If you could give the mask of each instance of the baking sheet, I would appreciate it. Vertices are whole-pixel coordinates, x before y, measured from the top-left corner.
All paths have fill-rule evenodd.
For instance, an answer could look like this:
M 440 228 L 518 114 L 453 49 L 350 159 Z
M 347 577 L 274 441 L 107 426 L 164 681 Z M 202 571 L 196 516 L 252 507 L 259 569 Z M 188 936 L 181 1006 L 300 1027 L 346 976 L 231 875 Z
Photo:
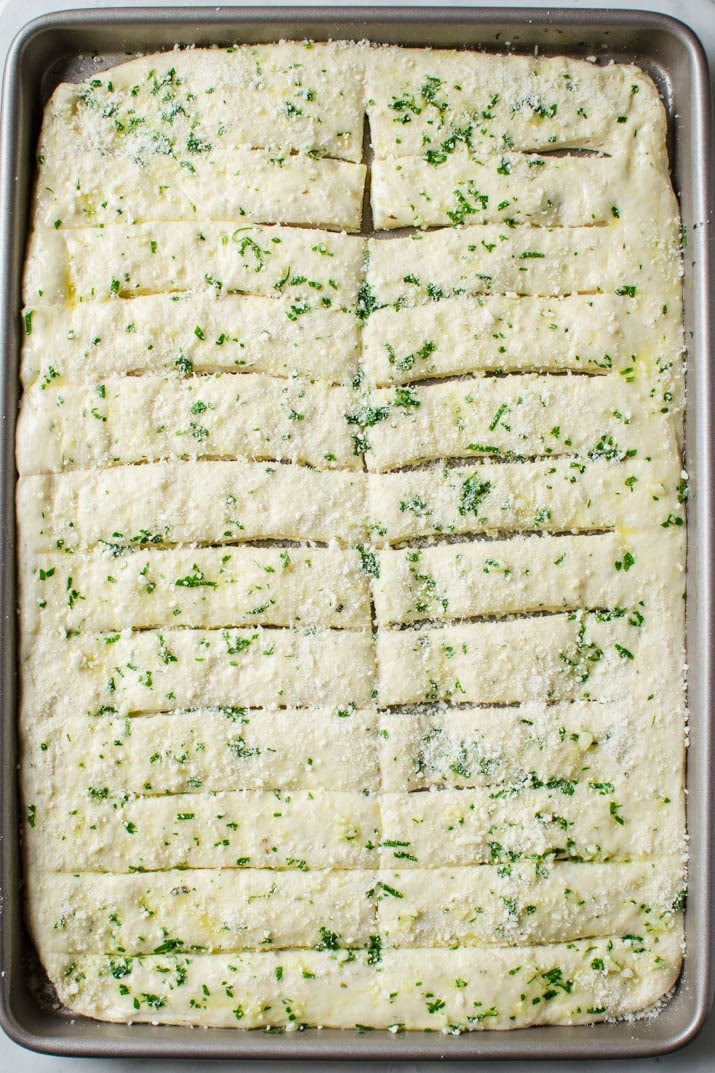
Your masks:
M 46 1051 L 65 1054 L 348 1058 L 604 1057 L 655 1054 L 686 1042 L 701 1024 L 709 1005 L 710 895 L 710 666 L 711 527 L 709 501 L 711 455 L 709 354 L 712 279 L 705 212 L 713 179 L 707 165 L 709 92 L 703 56 L 690 30 L 666 18 L 639 13 L 576 12 L 445 9 L 234 9 L 224 11 L 167 9 L 134 11 L 70 12 L 42 19 L 26 28 L 15 43 L 6 72 L 1 148 L 5 178 L 0 209 L 8 225 L 3 236 L 3 416 L 4 481 L 2 503 L 4 565 L 3 580 L 3 835 L 2 886 L 6 896 L 2 924 L 2 1017 L 5 1029 L 20 1043 Z M 673 171 L 689 236 L 685 277 L 686 329 L 690 335 L 687 461 L 691 488 L 688 634 L 692 723 L 689 767 L 691 851 L 690 898 L 686 920 L 690 955 L 675 999 L 657 1019 L 582 1028 L 538 1028 L 503 1034 L 486 1032 L 456 1037 L 325 1031 L 276 1036 L 215 1030 L 210 1033 L 164 1027 L 106 1025 L 58 1017 L 43 1007 L 28 984 L 26 964 L 27 941 L 22 928 L 20 899 L 8 897 L 20 884 L 15 778 L 15 627 L 12 433 L 17 400 L 20 272 L 23 258 L 34 146 L 43 105 L 59 79 L 83 75 L 98 56 L 103 67 L 126 53 L 185 44 L 227 43 L 304 36 L 362 38 L 408 44 L 567 52 L 639 63 L 656 78 L 671 117 Z

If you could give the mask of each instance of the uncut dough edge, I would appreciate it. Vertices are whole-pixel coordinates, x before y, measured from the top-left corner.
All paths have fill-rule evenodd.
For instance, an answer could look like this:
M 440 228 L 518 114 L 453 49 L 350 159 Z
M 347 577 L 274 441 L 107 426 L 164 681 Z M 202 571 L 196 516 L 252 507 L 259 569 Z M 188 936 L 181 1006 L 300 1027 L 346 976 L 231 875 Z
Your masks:
M 327 927 L 319 927 L 315 949 L 272 951 L 269 948 L 224 954 L 204 953 L 202 950 L 184 951 L 181 939 L 166 937 L 149 956 L 139 960 L 123 957 L 119 951 L 111 956 L 82 950 L 68 951 L 65 955 L 53 950 L 53 930 L 57 927 L 57 920 L 52 925 L 35 914 L 33 929 L 44 960 L 52 978 L 57 982 L 58 995 L 72 1010 L 109 1020 L 263 1028 L 269 1025 L 283 1025 L 289 1031 L 306 1023 L 350 1028 L 357 1021 L 359 1024 L 393 1029 L 438 1030 L 446 1032 L 543 1024 L 590 1024 L 594 1020 L 629 1016 L 656 1003 L 675 984 L 682 952 L 682 918 L 677 910 L 664 908 L 664 926 L 646 937 L 629 934 L 627 937 L 605 934 L 603 937 L 567 944 L 526 945 L 515 947 L 482 948 L 478 945 L 448 951 L 437 948 L 380 949 L 381 919 L 399 921 L 404 893 L 396 892 L 396 881 L 387 870 L 410 865 L 410 851 L 398 850 L 407 860 L 393 861 L 393 847 L 410 847 L 410 841 L 401 834 L 382 843 L 382 849 L 372 845 L 351 858 L 349 845 L 343 849 L 330 841 L 342 837 L 336 828 L 329 829 L 333 795 L 324 791 L 317 795 L 316 813 L 325 825 L 326 874 L 345 878 L 348 885 L 353 881 L 350 869 L 363 868 L 373 877 L 374 884 L 369 897 L 378 899 L 371 917 L 377 936 L 371 932 L 369 913 L 361 925 L 367 939 L 361 951 L 346 953 L 331 938 L 332 932 Z M 333 535 L 334 520 L 342 514 L 340 535 L 343 546 L 355 548 L 358 545 L 368 579 L 375 568 L 370 555 L 379 556 L 378 546 L 431 533 L 430 524 L 419 521 L 419 511 L 406 511 L 400 501 L 392 495 L 393 483 L 372 474 L 352 476 L 344 469 L 328 494 L 327 508 L 318 517 L 321 539 L 331 541 Z M 647 548 L 649 569 L 661 552 L 680 548 L 682 535 L 677 529 L 661 535 L 662 517 L 667 517 L 667 525 L 676 526 L 682 521 L 676 495 L 673 471 L 677 468 L 674 461 L 673 446 L 678 434 L 678 372 L 659 372 L 664 384 L 674 384 L 674 420 L 665 419 L 663 425 L 667 430 L 663 438 L 672 454 L 661 454 L 657 437 L 652 437 L 654 462 L 628 462 L 627 472 L 632 473 L 635 480 L 648 478 L 653 481 L 652 472 L 655 470 L 655 482 L 633 496 L 633 501 L 615 510 L 613 524 L 624 555 L 631 555 L 633 527 L 646 519 L 644 533 L 650 537 L 641 543 Z M 25 600 L 28 592 L 40 591 L 43 570 L 57 570 L 55 565 L 49 566 L 51 556 L 53 565 L 58 554 L 53 538 L 58 534 L 44 532 L 44 522 L 40 520 L 44 502 L 42 498 L 54 486 L 60 490 L 59 494 L 64 497 L 57 516 L 63 515 L 66 523 L 68 505 L 83 502 L 86 505 L 82 508 L 87 523 L 85 531 L 77 532 L 74 522 L 59 527 L 69 549 L 73 540 L 78 540 L 81 548 L 86 538 L 92 549 L 108 535 L 110 510 L 104 509 L 104 518 L 94 524 L 92 488 L 114 485 L 118 489 L 122 484 L 125 474 L 112 469 L 97 473 L 96 483 L 92 471 L 77 472 L 74 480 L 63 474 L 56 480 L 41 472 L 35 477 L 21 479 L 19 492 L 19 516 L 24 517 L 24 508 L 29 507 L 35 519 L 32 536 L 27 544 L 27 527 L 23 535 L 23 554 L 25 567 L 31 562 L 39 581 L 25 582 Z M 591 287 L 598 282 L 598 272 L 608 277 L 608 289 L 618 293 L 618 286 L 626 281 L 621 273 L 621 260 L 615 251 L 618 249 L 612 233 L 594 234 L 591 238 L 592 254 L 587 272 L 577 272 L 576 275 L 557 271 L 560 291 L 552 289 L 552 265 L 548 262 L 553 248 L 567 248 L 561 241 L 564 231 L 552 238 L 519 244 L 522 236 L 516 228 L 516 234 L 509 232 L 509 241 L 514 241 L 517 252 L 511 254 L 507 243 L 499 271 L 503 274 L 507 291 L 521 279 L 519 259 L 526 259 L 530 279 L 537 282 L 526 285 L 534 295 L 555 293 L 560 301 L 563 288 L 574 278 L 578 286 Z M 614 777 L 611 791 L 596 788 L 593 813 L 596 815 L 596 825 L 602 824 L 604 830 L 610 825 L 609 834 L 603 844 L 622 846 L 626 861 L 629 858 L 628 828 L 622 827 L 621 809 L 626 816 L 635 815 L 640 792 L 639 786 L 623 785 Z M 380 794 L 377 801 L 366 799 L 354 789 L 356 812 L 351 811 L 347 794 L 345 795 L 346 809 L 338 808 L 339 823 L 347 825 L 339 830 L 358 831 L 362 839 L 373 824 L 373 836 L 385 836 L 383 821 L 391 815 L 407 815 L 408 796 L 401 793 Z M 31 658 L 33 686 L 25 690 L 22 719 L 28 722 L 35 719 L 38 708 L 46 717 L 56 718 L 58 712 L 70 727 L 72 719 L 83 717 L 73 710 L 70 696 L 61 697 L 62 646 L 57 638 L 49 646 L 55 649 L 55 695 L 50 706 L 42 689 L 42 658 Z M 368 51 L 362 47 L 337 46 L 333 54 L 343 59 L 355 55 L 357 73 L 367 66 L 369 77 L 389 87 L 389 79 L 401 77 L 403 60 L 408 65 L 414 62 L 419 70 L 420 59 L 425 62 L 428 55 L 431 61 L 435 54 L 423 49 L 418 55 L 411 50 L 399 51 L 389 48 Z M 628 661 L 638 656 L 638 645 L 632 644 L 628 649 L 628 630 L 622 621 L 614 625 L 594 626 L 596 640 L 587 643 L 606 650 L 606 642 L 610 646 L 606 658 L 593 671 L 592 681 L 599 686 L 613 668 L 616 683 L 627 681 Z M 265 463 L 238 463 L 231 472 L 241 472 L 256 480 L 256 489 L 264 502 L 269 524 L 257 519 L 254 527 L 254 539 L 275 537 L 287 523 L 284 499 L 290 481 L 279 481 L 280 492 L 276 495 L 274 481 L 258 477 L 259 470 L 265 470 Z M 121 791 L 113 804 L 115 789 L 105 790 L 91 786 L 96 798 L 83 799 L 77 812 L 88 814 L 85 820 L 78 816 L 77 829 L 86 821 L 88 833 L 92 828 L 92 817 L 102 827 L 105 821 L 99 819 L 107 808 L 115 812 L 103 835 L 109 834 L 115 825 L 119 834 L 111 839 L 118 842 L 122 826 L 131 839 L 135 820 L 126 818 L 138 815 L 131 800 L 121 801 Z M 372 702 L 368 688 L 370 674 L 376 686 L 380 681 L 380 646 L 376 646 L 377 668 L 373 671 L 372 656 L 365 631 L 355 630 L 355 637 L 358 636 L 364 680 L 361 691 L 357 684 L 358 669 L 341 667 L 341 680 L 350 682 L 350 703 L 357 701 L 357 711 L 364 710 L 372 725 L 386 727 L 385 713 L 370 708 Z M 352 303 L 359 293 L 360 269 L 357 264 L 365 239 L 356 236 L 345 240 L 333 233 L 319 232 L 320 244 L 333 246 L 335 255 L 342 256 L 347 292 Z M 653 103 L 649 80 L 639 72 L 642 96 L 638 98 L 632 92 L 629 99 L 628 78 L 638 69 L 621 67 L 616 76 L 615 98 L 626 113 L 628 122 L 647 109 L 644 100 L 647 96 Z M 28 801 L 28 859 L 40 858 L 42 835 L 48 833 L 43 814 L 45 807 L 52 808 L 38 783 L 33 791 L 33 802 Z M 585 779 L 572 797 L 563 787 L 569 783 L 562 776 L 553 785 L 534 786 L 533 794 L 551 801 L 555 812 L 562 796 L 567 794 L 568 800 L 564 801 L 564 816 L 555 816 L 566 825 L 571 823 L 569 808 L 577 805 L 576 812 L 588 812 L 588 803 L 583 804 L 584 795 L 587 793 Z M 141 243 L 148 244 L 148 235 L 160 235 L 160 243 L 169 247 L 167 266 L 177 253 L 200 247 L 182 239 L 177 243 L 163 224 L 140 225 L 127 246 L 128 256 L 135 257 Z M 43 288 L 44 271 L 34 271 L 42 250 L 51 252 L 65 242 L 56 226 L 42 234 L 38 230 L 29 269 L 26 286 L 36 289 Z M 172 478 L 175 471 L 171 465 L 159 464 L 153 468 L 152 477 L 159 479 L 155 482 L 158 491 L 176 496 L 173 518 L 179 516 L 186 503 L 193 502 L 188 490 L 178 496 Z M 174 637 L 180 636 L 171 633 L 158 634 L 158 647 L 151 659 L 159 660 L 150 671 L 144 672 L 154 681 L 171 671 L 171 661 L 177 659 L 172 647 Z M 311 695 L 312 681 L 297 689 L 297 704 L 326 704 L 326 713 L 348 697 L 331 697 L 328 676 L 323 675 L 318 694 Z M 101 646 L 107 642 L 100 635 L 82 635 L 73 647 L 80 653 L 76 658 L 86 667 L 92 665 L 99 669 L 103 661 Z M 629 281 L 637 279 L 638 287 L 646 290 L 645 298 L 641 299 L 639 292 L 638 304 L 647 308 L 651 298 L 647 291 L 657 281 L 658 274 L 637 265 L 637 259 L 624 256 L 625 275 Z M 91 285 L 92 268 L 91 256 L 84 262 L 85 239 L 94 239 L 88 232 L 75 235 L 68 240 L 80 256 L 80 275 L 77 277 L 86 295 L 95 295 Z M 295 245 L 289 229 L 273 227 L 282 222 L 279 218 L 260 219 L 249 226 L 251 236 L 262 242 L 261 236 L 273 235 L 303 249 L 303 236 Z M 385 281 L 373 255 L 367 280 L 390 301 L 401 301 L 404 288 L 393 280 Z M 231 639 L 227 641 L 229 656 L 232 644 L 243 646 L 244 640 L 253 660 L 259 644 L 269 643 L 271 632 L 259 626 L 254 632 L 256 643 L 247 631 L 231 629 Z M 682 801 L 679 795 L 674 803 L 673 813 L 663 828 L 663 853 L 674 841 L 678 847 L 682 833 Z M 69 278 L 73 268 L 72 258 L 69 260 L 67 273 L 53 273 L 51 264 L 48 278 L 50 300 L 64 301 L 74 282 Z M 402 281 L 404 268 L 409 268 L 409 247 L 403 267 L 400 267 L 404 240 L 398 238 L 394 244 L 377 243 L 369 239 L 366 245 L 375 254 L 385 252 L 389 261 L 393 257 Z M 672 283 L 673 219 L 666 222 L 663 241 L 658 249 L 658 261 L 668 269 L 664 275 Z M 292 636 L 285 630 L 278 645 L 278 652 L 304 652 L 307 668 L 302 673 L 309 676 L 311 667 L 318 666 L 312 654 L 310 638 L 283 645 L 284 638 Z M 120 687 L 119 693 L 127 699 L 120 706 L 124 704 L 129 725 L 137 716 L 133 706 L 139 703 L 142 683 L 140 674 L 136 682 Z M 450 503 L 452 523 L 473 535 L 483 527 L 478 517 L 472 522 L 465 520 L 464 498 Z M 375 505 L 383 509 L 388 498 L 393 526 L 386 539 L 381 533 L 371 534 Z M 564 629 L 565 642 L 561 652 L 555 652 L 555 671 L 563 671 L 564 653 L 583 644 L 583 636 L 576 627 Z M 315 512 L 304 509 L 299 524 L 281 533 L 290 538 L 305 541 L 310 536 L 310 526 L 315 523 Z M 449 789 L 439 797 L 442 808 L 437 810 L 440 818 L 444 810 L 448 811 L 451 794 L 458 794 L 461 804 L 487 796 L 472 789 Z M 323 273 L 315 280 L 316 286 L 311 294 L 312 284 L 301 281 L 295 284 L 297 303 L 314 297 L 319 288 L 328 288 L 328 275 Z M 228 468 L 211 462 L 201 467 L 217 488 L 227 489 L 223 476 L 233 464 L 227 463 Z M 681 883 L 682 860 L 678 849 L 669 858 L 668 884 L 675 890 Z M 271 296 L 284 274 L 283 262 L 279 262 L 280 270 L 255 292 L 265 297 L 253 300 L 275 302 Z M 300 500 L 304 508 L 314 488 L 329 486 L 316 475 L 302 473 L 304 491 Z M 454 245 L 458 257 L 468 262 L 472 251 L 459 251 L 467 230 L 446 232 L 446 243 Z M 225 523 L 220 513 L 203 519 L 208 540 L 216 539 Z M 70 573 L 66 585 L 66 602 L 71 612 L 78 601 L 85 598 Z M 260 683 L 265 704 L 268 708 L 276 699 L 270 694 L 271 685 L 254 658 L 256 682 Z M 191 560 L 192 573 L 187 573 L 189 586 L 207 584 L 210 598 L 210 580 L 207 582 L 203 571 Z M 190 526 L 177 527 L 178 551 L 191 547 L 192 536 Z M 341 644 L 350 631 L 340 631 L 330 639 L 337 663 L 343 663 Z M 498 230 L 475 224 L 469 232 L 488 244 Z M 661 635 L 658 630 L 643 630 L 643 645 L 650 645 L 650 659 Z M 200 687 L 188 679 L 184 690 L 186 705 L 200 698 Z M 436 256 L 440 282 L 458 286 L 462 276 L 441 272 L 440 258 Z M 567 62 L 569 70 L 578 77 L 579 63 L 557 59 L 545 62 L 545 70 L 556 70 L 560 62 Z M 662 106 L 643 142 L 663 131 Z M 537 852 L 542 813 L 537 813 L 529 833 Z M 576 507 L 576 517 L 591 524 L 590 501 Z M 666 663 L 678 673 L 678 643 L 671 645 Z M 600 86 L 606 81 L 597 72 L 601 70 L 590 65 L 581 65 L 589 80 L 593 77 Z M 231 552 L 230 542 L 244 539 L 238 528 L 232 528 L 226 538 L 229 545 L 214 550 Z M 227 743 L 239 755 L 240 750 L 255 748 L 240 736 Z M 667 508 L 664 515 L 660 505 L 653 506 L 653 496 L 648 493 L 657 486 L 663 489 L 663 504 Z M 662 174 L 658 175 L 661 204 L 672 201 L 672 191 L 665 189 Z M 69 874 L 71 848 L 57 856 L 59 867 Z M 444 53 L 439 58 L 440 72 L 449 70 L 456 53 Z M 201 263 L 193 271 L 191 287 L 200 287 L 202 274 L 208 264 Z M 601 137 L 604 118 L 598 114 L 588 138 Z M 664 741 L 677 738 L 680 729 L 677 718 L 664 734 Z M 155 265 L 143 284 L 151 292 L 158 285 Z M 603 462 L 607 484 L 618 468 L 606 454 L 607 463 Z M 530 79 L 539 65 L 522 57 L 518 65 L 527 71 Z M 637 219 L 627 230 L 632 237 L 643 237 L 643 225 Z M 351 147 L 345 149 L 345 160 L 355 161 L 349 168 L 357 170 L 359 157 Z M 270 793 L 261 796 L 260 810 L 267 819 L 270 811 Z M 495 851 L 490 848 L 495 843 L 482 838 L 486 862 L 493 860 Z M 299 44 L 290 42 L 278 48 L 292 57 L 298 54 Z M 209 225 L 209 231 L 215 236 L 219 255 L 222 241 L 220 226 Z M 121 279 L 117 289 L 127 296 L 120 300 L 129 305 L 131 290 Z M 290 849 L 281 850 L 284 859 L 283 868 L 295 867 Z M 120 652 L 130 642 L 125 630 L 113 651 Z M 679 773 L 660 792 L 664 793 L 672 787 L 679 794 Z M 436 615 L 435 637 L 448 635 L 443 629 L 439 614 Z M 25 362 L 25 368 L 43 369 L 40 357 Z M 448 815 L 445 820 L 444 834 L 438 840 L 445 845 L 451 828 Z M 427 112 L 434 106 L 431 88 L 421 110 Z M 200 630 L 189 631 L 198 646 L 206 639 Z M 122 65 L 120 82 L 133 73 L 131 64 Z M 389 404 L 388 389 L 375 393 L 374 398 Z M 587 694 L 584 689 L 574 692 L 574 703 L 582 703 Z M 403 400 L 415 397 L 408 391 L 396 405 L 400 408 L 414 404 Z M 664 147 L 655 143 L 651 151 L 654 158 L 662 157 Z M 102 839 L 88 834 L 88 847 L 102 844 Z M 169 704 L 153 708 L 150 704 L 147 713 L 156 709 L 162 719 Z M 35 294 L 26 293 L 28 307 L 39 304 Z M 449 470 L 458 480 L 467 477 L 467 470 Z M 190 807 L 191 794 L 182 795 L 180 807 Z M 177 831 L 193 813 L 179 814 Z M 175 647 L 180 657 L 186 647 L 183 641 L 190 636 L 183 634 L 181 643 Z M 245 264 L 242 273 L 235 276 L 237 287 L 247 277 Z M 677 688 L 667 695 L 678 706 L 680 704 Z M 333 384 L 348 379 L 342 372 L 331 377 Z M 114 266 L 107 277 L 107 288 L 114 286 Z M 135 62 L 136 69 L 141 70 L 152 57 Z M 336 861 L 343 861 L 342 867 L 347 870 L 332 873 Z M 32 735 L 26 735 L 25 744 L 38 739 L 34 727 Z M 22 638 L 23 649 L 26 649 L 31 641 L 26 632 Z M 131 516 L 132 531 L 144 532 Z M 627 581 L 622 590 L 630 591 L 630 576 L 617 579 Z M 648 785 L 648 792 L 656 799 L 658 788 Z M 35 381 L 34 389 L 41 399 L 42 385 Z M 514 527 L 527 529 L 526 516 Z M 340 131 L 331 134 L 332 144 L 340 140 Z M 280 825 L 274 818 L 281 813 L 274 812 L 271 821 L 277 831 Z M 390 641 L 392 631 L 383 631 L 383 641 Z M 39 305 L 39 312 L 51 312 L 53 307 Z M 26 792 L 35 779 L 25 776 Z M 528 913 L 529 906 L 517 907 L 512 911 Z M 318 364 L 321 378 L 327 375 L 321 361 Z M 221 748 L 225 747 L 224 734 L 216 738 Z M 409 410 L 399 410 L 399 418 L 409 417 Z M 391 70 L 390 55 L 397 56 L 398 61 Z M 438 862 L 447 871 L 451 866 L 448 860 Z M 629 368 L 621 358 L 617 362 L 627 373 Z M 643 821 L 643 831 L 649 826 L 647 817 L 637 817 Z M 612 147 L 620 144 L 620 136 L 608 143 Z M 385 749 L 375 762 L 385 763 Z M 172 277 L 181 285 L 182 271 Z M 391 371 L 380 382 L 391 383 Z M 194 838 L 200 837 L 200 825 L 196 824 Z M 423 293 L 416 296 L 417 304 L 426 299 Z M 345 518 L 345 501 L 349 502 L 349 517 Z M 217 691 L 218 702 L 224 703 L 221 689 Z M 612 703 L 618 703 L 620 697 L 605 697 Z M 88 398 L 92 390 L 90 383 L 83 395 Z M 51 414 L 45 405 L 46 420 L 51 421 Z M 678 296 L 673 294 L 673 306 L 678 307 Z M 378 424 L 376 434 L 388 431 Z M 189 235 L 186 228 L 179 228 L 180 235 Z M 51 330 L 47 325 L 43 329 L 51 339 Z M 95 692 L 105 700 L 98 684 Z M 620 801 L 608 797 L 616 791 Z M 544 116 L 546 126 L 554 116 Z M 526 985 L 521 974 L 529 972 Z M 209 830 L 213 821 L 205 816 Z M 36 700 L 30 705 L 33 693 L 37 691 Z M 56 396 L 61 399 L 61 381 Z M 591 786 L 606 786 L 592 780 Z M 147 651 L 150 638 L 143 639 Z M 655 240 L 652 249 L 659 246 L 659 238 Z M 164 368 L 153 370 L 163 376 Z M 23 433 L 27 437 L 30 435 L 29 426 Z M 37 632 L 40 639 L 45 634 L 44 630 Z M 154 718 L 150 713 L 139 718 Z M 352 841 L 356 835 L 343 836 Z M 178 884 L 182 871 L 176 872 Z M 274 363 L 266 370 L 273 373 Z M 53 378 L 45 365 L 45 374 Z M 670 683 L 664 682 L 665 694 Z M 210 747 L 220 747 L 211 740 Z M 674 898 L 674 905 L 679 901 L 679 895 Z M 284 681 L 292 681 L 290 673 Z M 269 46 L 264 55 L 271 55 Z M 556 627 L 564 620 L 555 620 Z M 644 785 L 647 785 L 648 776 L 644 776 Z M 297 791 L 296 798 L 300 799 L 301 791 Z M 431 240 L 424 244 L 432 248 Z M 586 616 L 577 620 L 587 622 Z M 87 694 L 88 704 L 92 686 Z M 132 654 L 127 657 L 131 666 Z M 64 311 L 68 306 L 56 307 Z M 406 378 L 396 376 L 398 382 Z M 93 413 L 91 420 L 99 420 Z M 511 895 L 504 896 L 511 903 Z M 313 259 L 323 268 L 318 258 Z M 251 793 L 240 789 L 240 794 Z M 341 794 L 334 795 L 336 802 Z M 318 227 L 323 221 L 318 217 Z M 31 425 L 31 420 L 26 419 L 26 424 Z M 349 464 L 354 464 L 347 454 Z M 58 837 L 58 847 L 63 836 Z M 68 808 L 68 815 L 75 814 Z M 59 817 L 55 815 L 55 827 Z

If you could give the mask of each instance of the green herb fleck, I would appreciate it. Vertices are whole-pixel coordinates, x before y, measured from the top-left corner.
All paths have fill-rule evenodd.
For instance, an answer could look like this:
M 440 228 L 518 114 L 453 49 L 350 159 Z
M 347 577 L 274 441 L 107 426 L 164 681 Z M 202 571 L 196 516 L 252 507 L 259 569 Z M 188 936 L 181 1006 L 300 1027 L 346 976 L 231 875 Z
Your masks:
M 459 513 L 463 516 L 471 512 L 477 515 L 478 509 L 491 490 L 491 482 L 488 480 L 481 480 L 478 473 L 474 473 L 463 482 L 460 494 L 460 500 Z

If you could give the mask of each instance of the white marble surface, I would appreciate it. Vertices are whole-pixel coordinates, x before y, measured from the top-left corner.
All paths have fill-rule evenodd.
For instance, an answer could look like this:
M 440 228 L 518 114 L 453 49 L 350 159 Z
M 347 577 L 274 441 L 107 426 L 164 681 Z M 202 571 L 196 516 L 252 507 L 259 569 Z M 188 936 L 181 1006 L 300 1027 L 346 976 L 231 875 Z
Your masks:
M 193 1062 L 170 1060 L 83 1059 L 54 1057 L 32 1053 L 18 1046 L 0 1031 L 0 1073 L 179 1073 L 197 1065 Z M 596 8 L 652 10 L 671 15 L 692 27 L 701 39 L 709 58 L 711 71 L 715 76 L 715 0 L 612 0 L 608 4 L 593 0 L 559 0 L 554 6 L 577 9 Z M 138 6 L 136 0 L 0 0 L 0 65 L 4 65 L 6 51 L 13 36 L 32 18 L 49 12 L 68 8 Z M 704 1028 L 693 1043 L 672 1055 L 638 1061 L 636 1073 L 715 1073 L 715 1009 Z M 548 1073 L 633 1073 L 637 1063 L 616 1061 L 548 1062 Z M 305 1073 L 315 1065 L 309 1062 L 243 1062 L 226 1060 L 219 1067 L 227 1073 Z M 446 1069 L 455 1073 L 468 1067 L 463 1063 L 374 1063 L 375 1073 L 435 1073 Z M 541 1063 L 509 1062 L 505 1063 L 479 1062 L 479 1073 L 536 1073 L 544 1068 Z M 328 1073 L 357 1073 L 364 1063 L 326 1062 L 320 1068 Z M 522 7 L 549 6 L 545 0 L 539 5 L 523 0 L 505 0 L 502 7 Z M 179 6 L 182 0 L 157 0 L 153 6 Z M 442 6 L 494 6 L 471 0 L 471 3 L 446 3 Z M 209 0 L 192 0 L 194 6 L 219 6 Z M 419 1 L 411 7 L 432 6 L 429 2 Z M 268 6 L 243 0 L 243 6 Z M 312 0 L 316 6 L 322 6 L 321 0 Z M 281 0 L 286 7 L 292 0 Z

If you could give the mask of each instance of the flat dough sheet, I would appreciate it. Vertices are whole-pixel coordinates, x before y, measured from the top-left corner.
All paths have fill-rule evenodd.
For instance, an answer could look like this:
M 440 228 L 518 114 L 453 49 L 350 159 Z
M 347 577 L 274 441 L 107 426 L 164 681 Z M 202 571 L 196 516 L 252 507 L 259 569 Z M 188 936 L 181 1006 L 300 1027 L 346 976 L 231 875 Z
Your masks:
M 53 93 L 44 117 L 24 289 L 23 395 L 17 430 L 22 774 L 28 924 L 62 1006 L 95 1019 L 289 1031 L 311 1026 L 454 1032 L 631 1018 L 664 999 L 681 971 L 684 873 L 684 598 L 686 474 L 681 469 L 684 381 L 679 214 L 667 168 L 665 112 L 652 81 L 635 66 L 348 43 L 280 42 L 142 56 Z

